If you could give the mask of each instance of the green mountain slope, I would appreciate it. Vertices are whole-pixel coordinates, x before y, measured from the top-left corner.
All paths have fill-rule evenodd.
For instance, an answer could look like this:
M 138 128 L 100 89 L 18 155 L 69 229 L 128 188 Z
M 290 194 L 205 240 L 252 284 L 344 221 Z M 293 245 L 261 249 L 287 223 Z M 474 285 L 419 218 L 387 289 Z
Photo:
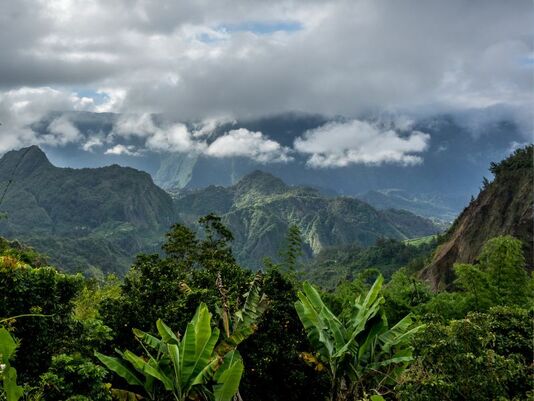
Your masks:
M 131 168 L 126 168 L 115 165 L 96 169 L 77 169 L 57 168 L 50 163 L 44 153 L 36 145 L 22 150 L 8 152 L 0 160 L 0 190 L 5 193 L 0 209 L 6 216 L 0 220 L 0 233 L 7 237 L 21 239 L 50 256 L 52 262 L 68 270 L 85 270 L 89 265 L 108 271 L 122 272 L 126 269 L 136 252 L 157 249 L 163 233 L 175 219 L 172 200 L 168 194 L 156 186 L 148 174 Z
M 275 257 L 282 246 L 289 226 L 293 224 L 299 226 L 304 240 L 307 256 L 315 255 L 327 247 L 338 245 L 357 244 L 361 246 L 371 245 L 379 238 L 385 237 L 397 239 L 406 239 L 436 233 L 438 230 L 432 222 L 405 211 L 389 210 L 380 212 L 359 199 L 343 197 L 331 198 L 321 195 L 319 191 L 305 187 L 294 187 L 286 185 L 283 181 L 267 173 L 256 171 L 241 179 L 236 185 L 227 188 L 211 186 L 207 188 L 183 194 L 174 202 L 182 220 L 188 223 L 194 223 L 198 217 L 211 211 L 220 214 L 235 236 L 234 251 L 238 260 L 252 268 L 256 268 L 264 256 Z
M 448 199 L 445 195 L 417 194 L 410 193 L 406 191 L 395 189 L 386 189 L 382 190 L 373 190 L 357 197 L 368 203 L 379 210 L 393 208 L 407 210 L 418 215 L 430 218 L 436 218 L 445 221 L 452 221 L 457 216 L 464 204 L 463 199 Z M 451 207 L 451 203 L 457 205 L 457 208 Z
M 534 189 L 533 152 L 534 146 L 531 145 L 517 151 L 511 156 L 498 164 L 492 164 L 491 171 L 496 176 L 492 183 L 487 182 L 477 198 L 472 200 L 456 220 L 446 235 L 445 240 L 438 248 L 430 265 L 421 272 L 422 277 L 428 280 L 434 288 L 439 288 L 453 281 L 452 265 L 457 262 L 464 263 L 475 263 L 484 243 L 491 238 L 502 235 L 511 235 L 521 240 L 524 245 L 524 253 L 528 268 L 532 268 L 533 260 L 533 217 Z

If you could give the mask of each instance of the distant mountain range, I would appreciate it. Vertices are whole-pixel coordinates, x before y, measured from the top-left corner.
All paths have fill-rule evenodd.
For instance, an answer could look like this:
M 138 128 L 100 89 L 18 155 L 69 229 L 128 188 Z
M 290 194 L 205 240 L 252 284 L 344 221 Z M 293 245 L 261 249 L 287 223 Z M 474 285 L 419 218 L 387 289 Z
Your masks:
M 175 202 L 178 214 L 182 221 L 192 224 L 201 216 L 213 211 L 221 216 L 235 236 L 234 253 L 240 262 L 250 267 L 257 267 L 264 256 L 277 257 L 278 252 L 283 246 L 290 225 L 297 225 L 301 231 L 308 257 L 315 255 L 329 246 L 354 244 L 368 247 L 378 239 L 384 237 L 403 240 L 437 233 L 440 229 L 428 219 L 417 216 L 407 211 L 391 209 L 379 211 L 357 198 L 324 196 L 318 190 L 307 187 L 287 185 L 280 179 L 262 171 L 256 171 L 244 177 L 236 184 L 230 187 L 213 186 L 183 194 Z
M 289 225 L 296 224 L 302 231 L 308 256 L 312 256 L 328 246 L 354 244 L 366 247 L 382 237 L 405 239 L 436 233 L 438 229 L 431 221 L 406 211 L 389 209 L 380 212 L 363 201 L 353 198 L 328 196 L 313 188 L 287 185 L 282 180 L 264 172 L 256 171 L 244 177 L 231 187 L 210 186 L 204 189 L 186 192 L 173 200 L 170 195 L 155 185 L 147 173 L 130 168 L 114 165 L 107 167 L 78 169 L 54 167 L 37 146 L 9 152 L 0 159 L 0 194 L 6 194 L 0 202 L 0 211 L 6 215 L 0 221 L 0 235 L 25 241 L 50 257 L 52 262 L 69 271 L 96 269 L 123 274 L 137 252 L 158 252 L 164 234 L 173 222 L 180 221 L 193 226 L 199 217 L 214 212 L 221 215 L 235 235 L 234 251 L 239 261 L 256 269 L 264 256 L 276 257 L 283 244 Z
M 229 186 L 236 184 L 242 177 L 258 169 L 279 177 L 290 185 L 303 185 L 319 188 L 322 192 L 348 196 L 360 196 L 378 208 L 401 207 L 426 217 L 436 217 L 450 221 L 460 212 L 471 196 L 477 193 L 483 176 L 489 176 L 487 167 L 491 161 L 500 160 L 507 156 L 513 148 L 526 141 L 526 135 L 512 122 L 504 120 L 489 124 L 478 121 L 466 121 L 457 115 L 439 115 L 415 120 L 411 129 L 430 134 L 429 148 L 421 154 L 424 160 L 422 164 L 411 166 L 385 165 L 351 165 L 346 167 L 316 169 L 306 165 L 304 157 L 293 153 L 294 160 L 287 163 L 260 163 L 244 157 L 232 157 L 220 158 L 198 155 L 194 153 L 144 152 L 140 155 L 115 154 L 104 154 L 105 147 L 97 147 L 90 151 L 84 151 L 78 143 L 60 147 L 45 147 L 46 152 L 57 165 L 72 167 L 98 167 L 116 163 L 149 172 L 157 185 L 169 191 L 177 193 L 185 189 L 200 189 L 210 185 Z M 306 131 L 317 128 L 331 121 L 343 121 L 342 117 L 336 118 L 298 113 L 289 113 L 270 117 L 229 122 L 214 127 L 205 139 L 210 142 L 232 129 L 241 128 L 260 132 L 284 146 L 292 146 L 295 139 L 302 136 Z M 84 136 L 95 135 L 100 138 L 108 138 L 121 115 L 106 113 L 69 112 L 65 114 Z M 59 115 L 55 113 L 31 128 L 46 134 L 48 125 Z M 134 135 L 128 138 L 120 138 L 124 145 L 139 145 L 139 139 Z M 166 124 L 171 118 L 159 115 L 154 117 L 156 123 Z M 370 121 L 380 121 L 384 119 L 368 117 Z
M 395 189 L 385 189 L 381 190 L 373 190 L 357 197 L 380 210 L 392 208 L 403 209 L 418 215 L 433 218 L 444 223 L 453 221 L 457 216 L 458 200 L 449 198 L 446 195 L 414 194 L 407 191 Z

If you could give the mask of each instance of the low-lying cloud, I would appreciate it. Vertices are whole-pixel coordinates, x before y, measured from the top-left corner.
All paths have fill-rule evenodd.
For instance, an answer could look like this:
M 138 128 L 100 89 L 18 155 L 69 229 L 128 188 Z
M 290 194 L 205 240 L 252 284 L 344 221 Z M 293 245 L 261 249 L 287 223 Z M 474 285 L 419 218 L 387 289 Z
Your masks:
M 421 163 L 423 158 L 419 155 L 427 149 L 430 139 L 430 135 L 416 130 L 406 134 L 402 134 L 392 129 L 385 130 L 374 124 L 364 121 L 352 120 L 347 122 L 333 122 L 307 132 L 300 138 L 296 139 L 294 144 L 295 150 L 308 156 L 307 164 L 311 167 L 317 168 L 332 167 L 343 167 L 353 164 L 380 165 L 387 163 L 394 163 L 402 165 L 412 165 Z
M 24 87 L 0 93 L 0 152 L 4 152 L 13 148 L 35 144 L 45 144 L 53 146 L 61 146 L 80 141 L 82 137 L 77 129 L 66 115 L 60 115 L 49 124 L 46 132 L 38 132 L 32 128 L 32 124 L 37 123 L 49 116 L 51 111 L 75 110 L 92 110 L 92 99 L 79 96 L 75 93 L 58 90 L 48 87 L 32 88 Z
M 115 125 L 110 137 L 115 139 L 119 137 L 126 139 L 135 137 L 144 141 L 143 149 L 159 152 L 195 153 L 217 158 L 236 157 L 245 157 L 261 163 L 267 163 L 286 162 L 292 160 L 289 148 L 282 146 L 277 142 L 270 139 L 260 132 L 253 132 L 243 128 L 234 129 L 224 133 L 209 143 L 207 139 L 220 124 L 229 120 L 224 118 L 219 121 L 212 119 L 196 125 L 191 130 L 186 124 L 178 123 L 160 125 L 156 124 L 152 115 L 148 114 L 128 115 L 121 116 Z M 112 154 L 134 154 L 132 149 L 117 148 L 117 152 Z M 126 153 L 127 149 L 132 153 Z
M 279 143 L 268 138 L 260 132 L 253 132 L 243 128 L 232 130 L 217 139 L 208 146 L 204 153 L 209 156 L 220 157 L 247 157 L 262 163 L 275 162 L 287 162 L 293 159 L 290 155 L 290 149 L 282 146 Z

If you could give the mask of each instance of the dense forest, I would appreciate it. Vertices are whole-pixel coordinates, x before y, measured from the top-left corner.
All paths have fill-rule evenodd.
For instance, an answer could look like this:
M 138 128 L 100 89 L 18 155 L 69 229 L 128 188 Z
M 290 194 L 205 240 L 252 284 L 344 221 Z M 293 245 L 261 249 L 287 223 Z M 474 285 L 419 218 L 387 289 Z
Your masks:
M 463 250 L 472 239 L 461 230 L 471 209 L 496 190 L 503 176 L 512 177 L 515 171 L 531 170 L 533 146 L 517 150 L 512 157 L 491 167 L 496 181 L 484 184 L 478 199 L 473 201 L 445 235 L 411 242 L 379 239 L 370 248 L 359 245 L 326 248 L 311 262 L 302 256 L 306 250 L 299 226 L 289 225 L 278 258 L 258 261 L 262 268 L 254 271 L 238 263 L 232 249 L 234 234 L 217 214 L 205 213 L 193 227 L 175 223 L 164 237 L 161 253 L 139 253 L 124 278 L 64 273 L 49 265 L 47 259 L 29 247 L 14 240 L 0 240 L 0 400 L 195 400 L 199 401 L 396 400 L 533 400 L 534 282 L 529 267 L 528 231 L 514 236 L 504 232 L 478 230 L 481 245 L 472 260 L 456 259 L 441 286 L 430 283 L 425 271 L 452 241 Z M 491 205 L 484 208 L 485 216 L 492 216 Z

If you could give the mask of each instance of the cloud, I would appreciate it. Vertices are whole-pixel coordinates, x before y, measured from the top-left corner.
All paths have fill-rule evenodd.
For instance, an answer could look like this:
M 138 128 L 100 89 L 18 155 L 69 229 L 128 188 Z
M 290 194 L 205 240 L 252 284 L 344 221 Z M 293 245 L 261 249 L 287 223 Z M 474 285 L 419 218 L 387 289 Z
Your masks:
M 54 119 L 43 132 L 37 132 L 32 129 L 32 124 L 42 121 L 51 111 L 70 110 L 92 110 L 92 101 L 85 97 L 81 97 L 71 92 L 62 91 L 47 87 L 35 88 L 24 87 L 0 93 L 0 148 L 0 152 L 14 148 L 34 144 L 43 144 L 53 146 L 60 146 L 79 141 L 81 136 L 78 130 L 66 116 L 60 116 Z
M 127 146 L 122 144 L 118 144 L 108 149 L 104 152 L 104 154 L 109 155 L 120 155 L 139 156 L 140 154 L 141 153 L 137 151 L 133 145 L 129 145 Z
M 48 133 L 42 136 L 42 141 L 49 145 L 65 145 L 69 143 L 73 143 L 81 141 L 82 136 L 80 132 L 66 116 L 63 115 L 53 120 L 49 125 L 47 129 Z
M 422 163 L 422 158 L 416 154 L 419 154 L 427 149 L 430 139 L 430 135 L 417 131 L 413 131 L 407 135 L 402 135 L 392 129 L 384 130 L 378 126 L 365 121 L 354 120 L 346 122 L 332 122 L 313 130 L 308 131 L 301 137 L 296 139 L 294 145 L 296 151 L 308 156 L 307 164 L 311 167 L 317 168 L 330 167 L 343 167 L 353 164 L 380 165 L 387 163 L 393 163 L 403 165 L 412 165 Z
M 232 130 L 222 136 L 218 137 L 215 141 L 211 143 L 204 153 L 209 156 L 220 157 L 247 157 L 261 163 L 276 162 L 286 162 L 292 160 L 290 154 L 290 149 L 283 147 L 277 142 L 269 139 L 260 132 L 253 132 L 243 128 Z
M 111 134 L 112 141 L 119 137 L 127 139 L 134 137 L 141 139 L 146 149 L 158 152 L 174 152 L 203 154 L 207 156 L 220 158 L 231 157 L 246 157 L 262 163 L 273 162 L 285 162 L 291 160 L 290 149 L 283 147 L 277 142 L 268 138 L 260 132 L 253 132 L 243 128 L 227 131 L 209 144 L 206 140 L 217 128 L 224 124 L 233 121 L 227 118 L 210 119 L 194 125 L 194 129 L 190 130 L 187 125 L 180 123 L 168 123 L 156 124 L 152 115 L 146 113 L 139 115 L 130 114 L 121 116 L 116 123 Z
M 533 6 L 531 0 L 517 0 L 512 6 L 499 0 L 401 1 L 383 0 L 290 1 L 208 0 L 200 2 L 177 2 L 162 0 L 132 2 L 128 0 L 106 1 L 54 0 L 38 2 L 22 0 L 14 2 L 0 2 L 0 53 L 0 88 L 10 90 L 22 87 L 87 88 L 105 95 L 107 100 L 97 106 L 99 111 L 170 113 L 182 122 L 224 114 L 239 118 L 296 110 L 357 118 L 369 112 L 385 109 L 415 110 L 425 107 L 436 113 L 451 107 L 480 108 L 501 104 L 517 107 L 533 106 L 533 64 L 529 62 L 533 55 L 531 20 Z
M 89 138 L 82 144 L 82 149 L 85 151 L 89 152 L 93 152 L 95 147 L 100 147 L 104 145 L 104 141 L 100 137 L 96 136 L 93 136 Z
M 206 146 L 204 142 L 195 140 L 192 134 L 185 124 L 177 123 L 161 127 L 155 123 L 152 115 L 145 113 L 140 115 L 136 115 L 130 114 L 121 116 L 113 128 L 112 136 L 119 136 L 125 138 L 136 137 L 144 139 L 146 148 L 153 151 L 174 152 L 201 152 Z

